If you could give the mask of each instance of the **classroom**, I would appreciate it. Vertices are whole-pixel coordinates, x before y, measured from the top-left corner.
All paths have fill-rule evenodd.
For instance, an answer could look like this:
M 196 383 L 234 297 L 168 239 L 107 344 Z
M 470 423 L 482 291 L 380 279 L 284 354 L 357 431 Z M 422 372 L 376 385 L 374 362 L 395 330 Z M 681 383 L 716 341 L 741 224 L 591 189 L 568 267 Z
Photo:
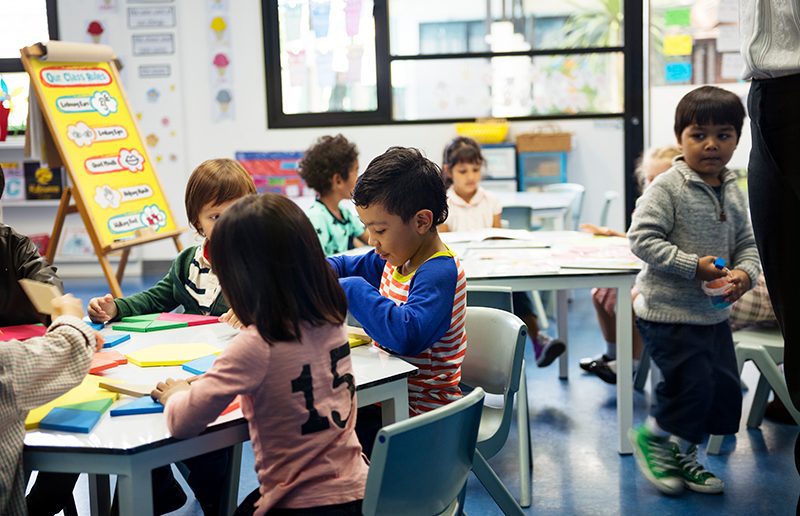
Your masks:
M 787 156 L 800 112 L 800 16 L 777 0 L 570 0 L 0 0 L 0 405 L 0 515 L 233 514 L 576 514 L 800 514 L 800 386 L 793 327 L 792 221 L 800 205 L 796 163 Z

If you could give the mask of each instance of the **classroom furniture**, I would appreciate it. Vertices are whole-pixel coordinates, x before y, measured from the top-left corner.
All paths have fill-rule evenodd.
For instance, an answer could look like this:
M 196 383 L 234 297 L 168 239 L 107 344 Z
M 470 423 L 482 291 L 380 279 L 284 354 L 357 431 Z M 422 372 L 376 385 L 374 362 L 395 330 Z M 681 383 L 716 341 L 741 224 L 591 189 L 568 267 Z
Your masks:
M 242 442 L 249 439 L 247 424 L 239 409 L 218 418 L 201 435 L 185 440 L 178 440 L 169 436 L 163 414 L 151 414 L 113 418 L 106 413 L 89 434 L 67 434 L 36 429 L 25 434 L 24 462 L 27 474 L 32 470 L 89 473 L 92 515 L 106 514 L 110 503 L 108 475 L 117 475 L 120 515 L 152 514 L 152 499 L 150 473 L 154 468 L 208 452 L 234 446 L 234 458 L 228 481 L 228 508 L 231 513 L 236 506 Z M 408 376 L 416 374 L 416 367 L 375 347 L 362 346 L 350 349 L 359 407 L 382 402 L 383 423 L 387 424 L 408 418 Z M 134 333 L 129 341 L 120 344 L 114 348 L 123 354 L 165 342 L 178 343 L 205 342 L 222 348 L 239 332 L 224 324 L 213 324 L 149 333 Z M 131 363 L 108 370 L 107 378 L 138 384 L 154 384 L 167 377 L 185 378 L 191 375 L 179 366 L 140 368 Z M 130 398 L 122 397 L 112 408 L 129 402 Z
M 516 146 L 513 144 L 486 144 L 481 146 L 481 150 L 485 163 L 481 179 L 481 183 L 484 188 L 492 192 L 498 191 L 513 192 L 519 190 L 517 167 Z
M 507 192 L 493 191 L 492 193 L 500 202 L 505 213 L 507 208 L 513 208 L 517 207 L 530 208 L 530 216 L 526 225 L 523 218 L 517 227 L 523 229 L 531 229 L 532 225 L 531 219 L 535 218 L 550 221 L 554 230 L 565 230 L 567 222 L 566 218 L 575 196 L 570 192 L 545 192 L 541 191 Z
M 608 218 L 610 210 L 610 207 L 614 200 L 619 197 L 619 193 L 613 190 L 609 190 L 604 193 L 604 201 L 601 210 L 599 220 L 599 225 L 602 227 L 606 227 L 608 224 Z
M 461 509 L 458 498 L 463 489 L 472 466 L 484 395 L 483 389 L 477 388 L 460 399 L 434 410 L 382 428 L 377 435 L 373 449 L 362 509 L 365 516 L 390 514 L 417 514 L 424 515 L 459 514 Z
M 502 396 L 502 405 L 484 404 L 473 470 L 478 478 L 505 514 L 521 513 L 520 507 L 487 462 L 506 445 L 512 420 L 514 399 L 520 388 L 525 347 L 527 340 L 527 329 L 524 323 L 512 313 L 494 308 L 474 306 L 467 306 L 466 329 L 468 337 L 468 347 L 462 366 L 462 383 L 470 388 L 481 388 L 488 394 Z M 529 419 L 527 415 L 527 404 L 523 407 L 521 398 L 518 408 L 520 428 L 519 440 L 520 484 L 522 505 L 530 506 L 531 477 L 531 458 L 529 444 Z
M 621 259 L 607 259 L 622 250 L 629 252 L 626 239 L 598 239 L 586 233 L 538 231 L 531 233 L 532 237 L 550 247 L 537 249 L 505 249 L 494 254 L 490 260 L 484 259 L 485 253 L 469 250 L 469 244 L 449 244 L 459 256 L 469 285 L 506 286 L 515 291 L 556 290 L 556 314 L 558 337 L 568 343 L 567 318 L 567 290 L 578 288 L 605 287 L 618 289 L 616 312 L 617 316 L 618 356 L 617 408 L 618 414 L 618 451 L 623 454 L 631 453 L 632 449 L 625 432 L 632 426 L 633 401 L 632 396 L 632 362 L 631 351 L 632 341 L 631 298 L 630 291 L 639 267 Z M 567 379 L 568 347 L 560 359 L 560 378 Z M 596 247 L 600 260 L 586 251 Z
M 745 361 L 751 360 L 757 368 L 760 374 L 747 422 L 747 428 L 755 428 L 759 427 L 763 419 L 770 390 L 774 391 L 775 395 L 787 408 L 797 424 L 800 424 L 800 412 L 795 407 L 789 395 L 784 376 L 778 366 L 783 363 L 784 347 L 784 340 L 779 328 L 747 328 L 733 332 L 738 369 L 741 376 Z M 724 436 L 720 435 L 710 435 L 707 447 L 707 453 L 718 455 Z
M 567 180 L 567 159 L 568 151 L 549 151 L 547 152 L 518 152 L 517 156 L 518 164 L 517 168 L 519 176 L 518 180 L 520 191 L 526 191 L 529 187 L 555 183 L 565 183 Z
M 523 361 L 520 371 L 519 387 L 517 395 L 517 422 L 521 492 L 520 497 L 520 507 L 529 507 L 531 503 L 531 475 L 533 468 L 533 462 L 530 429 L 530 419 L 527 388 L 526 370 L 523 352 Z M 479 306 L 498 309 L 513 314 L 513 302 L 512 291 L 509 287 L 479 286 L 467 286 L 467 306 Z
M 543 192 L 548 193 L 560 192 L 572 194 L 572 199 L 569 205 L 567 217 L 567 230 L 577 230 L 581 221 L 583 202 L 585 190 L 585 186 L 575 183 L 562 183 L 560 184 L 551 184 L 543 186 Z

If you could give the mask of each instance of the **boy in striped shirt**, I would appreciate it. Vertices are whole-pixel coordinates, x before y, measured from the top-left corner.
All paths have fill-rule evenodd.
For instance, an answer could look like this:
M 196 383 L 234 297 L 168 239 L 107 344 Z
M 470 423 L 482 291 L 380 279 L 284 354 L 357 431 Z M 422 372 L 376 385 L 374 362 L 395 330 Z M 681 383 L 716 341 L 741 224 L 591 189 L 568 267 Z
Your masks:
M 461 367 L 467 344 L 465 329 L 466 305 L 466 281 L 460 262 L 440 239 L 436 229 L 447 217 L 446 192 L 438 166 L 421 155 L 417 149 L 393 147 L 372 161 L 356 184 L 353 197 L 359 216 L 369 231 L 369 244 L 375 247 L 374 252 L 358 256 L 336 256 L 329 259 L 347 296 L 350 311 L 379 346 L 398 355 L 419 368 L 418 374 L 409 380 L 409 403 L 411 416 L 437 408 L 461 397 Z

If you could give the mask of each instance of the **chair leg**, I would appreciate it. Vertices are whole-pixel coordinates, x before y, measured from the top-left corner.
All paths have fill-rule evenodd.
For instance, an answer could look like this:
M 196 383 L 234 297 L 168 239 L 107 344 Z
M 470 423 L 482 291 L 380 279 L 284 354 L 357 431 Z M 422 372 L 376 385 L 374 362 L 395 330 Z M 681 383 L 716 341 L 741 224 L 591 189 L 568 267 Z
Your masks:
M 773 360 L 765 349 L 761 349 L 759 357 L 754 360 L 762 375 L 773 389 L 776 395 L 782 402 L 792 416 L 796 423 L 800 425 L 800 413 L 795 407 L 789 395 L 784 377 Z
M 549 326 L 549 322 L 547 314 L 545 309 L 543 303 L 541 296 L 538 290 L 531 291 L 533 301 L 534 311 L 537 317 L 540 330 L 546 330 Z
M 768 400 L 769 393 L 771 389 L 767 380 L 762 373 L 759 378 L 759 380 L 754 395 L 747 422 L 747 428 L 758 428 L 763 420 Z
M 531 473 L 532 467 L 530 443 L 530 424 L 527 391 L 527 383 L 525 369 L 525 363 L 523 360 L 521 371 L 518 395 L 517 414 L 519 457 L 520 489 L 520 503 L 521 507 L 530 507 L 531 503 Z
M 635 374 L 634 383 L 633 388 L 637 391 L 642 392 L 644 388 L 650 368 L 650 354 L 646 347 L 642 351 L 640 358 L 639 365 Z
M 523 515 L 522 509 L 479 451 L 476 449 L 473 462 L 473 472 L 496 503 L 501 510 L 506 516 L 513 515 Z
M 706 454 L 718 455 L 720 453 L 721 445 L 724 439 L 724 435 L 710 435 L 708 441 L 706 448 Z

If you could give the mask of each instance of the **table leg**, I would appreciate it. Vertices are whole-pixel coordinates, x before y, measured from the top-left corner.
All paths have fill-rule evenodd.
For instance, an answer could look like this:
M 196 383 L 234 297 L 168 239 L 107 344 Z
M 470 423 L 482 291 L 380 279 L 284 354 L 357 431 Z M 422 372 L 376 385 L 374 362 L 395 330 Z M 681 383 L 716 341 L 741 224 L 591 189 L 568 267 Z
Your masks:
M 569 353 L 568 336 L 568 290 L 558 290 L 556 293 L 557 302 L 556 319 L 557 317 L 558 336 L 565 344 L 565 351 L 561 356 L 559 362 L 559 379 L 568 379 L 568 357 Z
M 110 491 L 110 479 L 108 475 L 94 474 L 88 474 L 88 479 L 90 506 L 90 514 L 93 516 L 104 516 L 110 513 L 111 500 Z
M 407 419 L 409 414 L 408 399 L 408 388 L 406 382 L 393 382 L 397 385 L 392 385 L 391 396 L 381 402 L 382 420 L 384 426 L 396 422 Z
M 238 505 L 238 499 L 239 481 L 241 465 L 242 448 L 242 444 L 240 443 L 231 447 L 232 450 L 229 471 L 226 480 L 227 484 L 220 510 L 221 516 L 226 516 L 234 513 Z
M 620 454 L 632 454 L 632 448 L 627 436 L 627 432 L 632 426 L 633 403 L 632 397 L 632 318 L 630 284 L 618 288 L 616 311 L 617 317 L 616 329 L 617 339 L 617 408 L 619 433 L 618 438 L 618 450 Z
M 132 467 L 128 475 L 119 474 L 117 478 L 117 489 L 119 493 L 119 516 L 137 516 L 149 514 L 153 514 L 152 495 L 152 483 L 151 478 L 152 472 L 152 468 L 139 467 Z

